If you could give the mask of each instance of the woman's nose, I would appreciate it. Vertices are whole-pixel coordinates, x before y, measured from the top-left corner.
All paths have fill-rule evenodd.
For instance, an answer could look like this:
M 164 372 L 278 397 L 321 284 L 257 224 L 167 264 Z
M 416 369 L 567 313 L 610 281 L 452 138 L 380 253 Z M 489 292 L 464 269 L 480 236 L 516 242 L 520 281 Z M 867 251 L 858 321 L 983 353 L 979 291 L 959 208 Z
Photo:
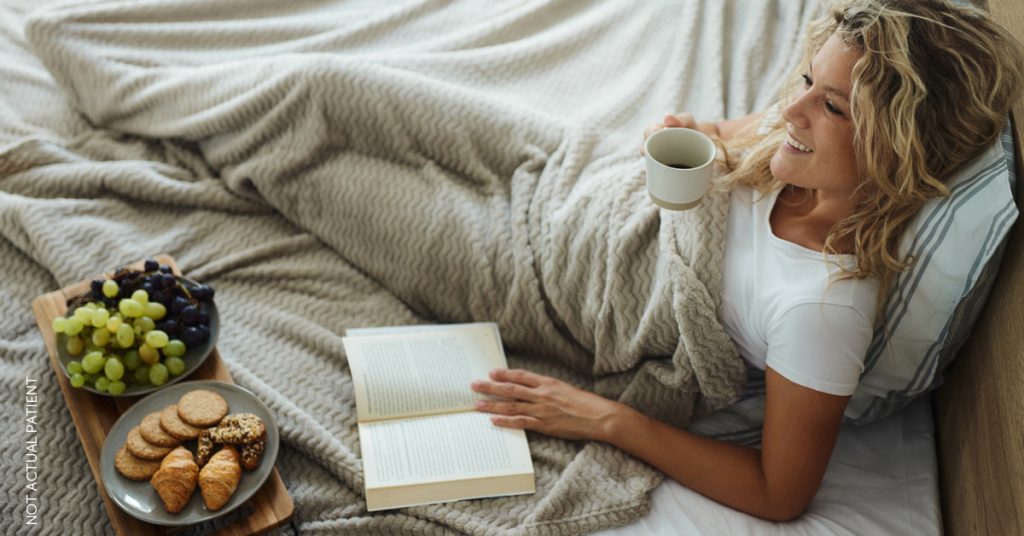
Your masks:
M 782 116 L 785 121 L 792 124 L 798 128 L 809 128 L 809 117 L 807 113 L 810 102 L 810 98 L 809 91 L 805 91 L 796 97 L 793 101 L 783 108 L 782 112 Z

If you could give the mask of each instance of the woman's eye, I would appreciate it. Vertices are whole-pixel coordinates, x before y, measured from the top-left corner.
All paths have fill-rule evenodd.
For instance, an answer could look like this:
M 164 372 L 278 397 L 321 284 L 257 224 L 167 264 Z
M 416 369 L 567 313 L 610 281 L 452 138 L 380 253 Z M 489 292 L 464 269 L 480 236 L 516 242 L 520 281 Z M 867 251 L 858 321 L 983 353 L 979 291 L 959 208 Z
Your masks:
M 813 83 L 810 77 L 806 74 L 802 74 L 802 79 L 803 77 L 805 87 L 810 87 Z
M 825 106 L 828 112 L 835 115 L 843 116 L 843 113 L 829 101 L 825 101 Z

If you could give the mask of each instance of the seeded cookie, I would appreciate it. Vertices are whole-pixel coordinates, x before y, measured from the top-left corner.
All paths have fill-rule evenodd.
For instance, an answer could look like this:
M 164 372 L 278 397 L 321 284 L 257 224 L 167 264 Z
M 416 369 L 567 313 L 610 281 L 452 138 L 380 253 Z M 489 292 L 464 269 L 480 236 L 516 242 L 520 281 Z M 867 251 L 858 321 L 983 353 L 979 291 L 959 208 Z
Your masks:
M 202 428 L 193 426 L 181 420 L 178 414 L 177 405 L 171 405 L 160 411 L 159 423 L 161 428 L 168 434 L 182 441 L 189 440 L 197 438 Z
M 240 453 L 240 459 L 242 467 L 248 471 L 254 471 L 259 465 L 261 457 L 265 449 L 266 443 L 266 439 L 249 443 L 241 446 Z
M 153 445 L 146 441 L 142 436 L 138 426 L 131 429 L 127 436 L 126 447 L 134 456 L 147 460 L 160 460 L 170 452 L 172 448 Z
M 117 453 L 115 459 L 115 467 L 120 474 L 132 480 L 148 480 L 159 469 L 161 461 L 157 460 L 148 460 L 139 458 L 133 455 L 128 449 L 125 444 Z
M 216 425 L 228 412 L 228 403 L 218 394 L 209 390 L 197 389 L 184 394 L 178 402 L 177 407 L 178 415 L 184 422 L 194 426 L 205 427 Z
M 266 428 L 262 420 L 256 415 L 249 413 L 229 414 L 221 420 L 219 425 L 208 431 L 213 442 L 236 445 L 241 445 L 265 439 L 266 435 Z
M 175 447 L 180 444 L 180 440 L 164 431 L 160 424 L 160 418 L 161 412 L 157 411 L 149 414 L 144 418 L 139 426 L 140 435 L 149 443 L 156 446 L 165 447 Z

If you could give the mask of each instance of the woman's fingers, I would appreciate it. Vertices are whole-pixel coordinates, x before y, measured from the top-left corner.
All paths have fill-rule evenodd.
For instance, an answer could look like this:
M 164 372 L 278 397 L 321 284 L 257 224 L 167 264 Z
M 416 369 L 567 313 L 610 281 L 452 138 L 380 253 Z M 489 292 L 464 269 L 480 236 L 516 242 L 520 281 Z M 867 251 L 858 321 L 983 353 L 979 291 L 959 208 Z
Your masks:
M 664 123 L 667 127 L 680 128 L 689 128 L 694 129 L 698 126 L 695 117 L 689 113 L 681 113 L 674 115 L 669 115 L 664 118 Z
M 497 381 L 511 382 L 531 387 L 536 387 L 541 385 L 552 378 L 523 369 L 492 369 L 489 373 L 491 379 Z
M 514 402 L 512 401 L 506 402 L 486 400 L 478 400 L 475 406 L 478 410 L 490 413 L 508 415 L 515 415 L 530 414 L 530 402 Z
M 524 416 L 515 416 L 491 415 L 491 423 L 500 427 L 516 429 L 537 429 L 540 423 L 541 422 L 532 417 Z
M 537 397 L 529 387 L 515 383 L 495 381 L 479 380 L 474 380 L 470 386 L 473 391 L 480 393 L 494 395 L 505 398 L 530 401 L 535 401 Z

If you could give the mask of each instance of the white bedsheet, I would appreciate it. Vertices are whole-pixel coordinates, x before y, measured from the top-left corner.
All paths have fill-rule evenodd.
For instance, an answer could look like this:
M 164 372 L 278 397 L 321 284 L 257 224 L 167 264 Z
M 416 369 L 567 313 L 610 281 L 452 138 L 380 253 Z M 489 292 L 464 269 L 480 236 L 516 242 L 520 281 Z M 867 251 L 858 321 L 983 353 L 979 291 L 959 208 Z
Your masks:
M 762 535 L 913 535 L 942 534 L 938 491 L 938 476 L 934 443 L 934 429 L 930 403 L 925 396 L 912 404 L 903 411 L 866 426 L 843 425 L 821 488 L 807 512 L 790 523 L 774 523 L 741 513 L 705 497 L 673 481 L 667 480 L 653 492 L 651 512 L 641 520 L 630 525 L 597 533 L 602 536 L 757 534 Z

